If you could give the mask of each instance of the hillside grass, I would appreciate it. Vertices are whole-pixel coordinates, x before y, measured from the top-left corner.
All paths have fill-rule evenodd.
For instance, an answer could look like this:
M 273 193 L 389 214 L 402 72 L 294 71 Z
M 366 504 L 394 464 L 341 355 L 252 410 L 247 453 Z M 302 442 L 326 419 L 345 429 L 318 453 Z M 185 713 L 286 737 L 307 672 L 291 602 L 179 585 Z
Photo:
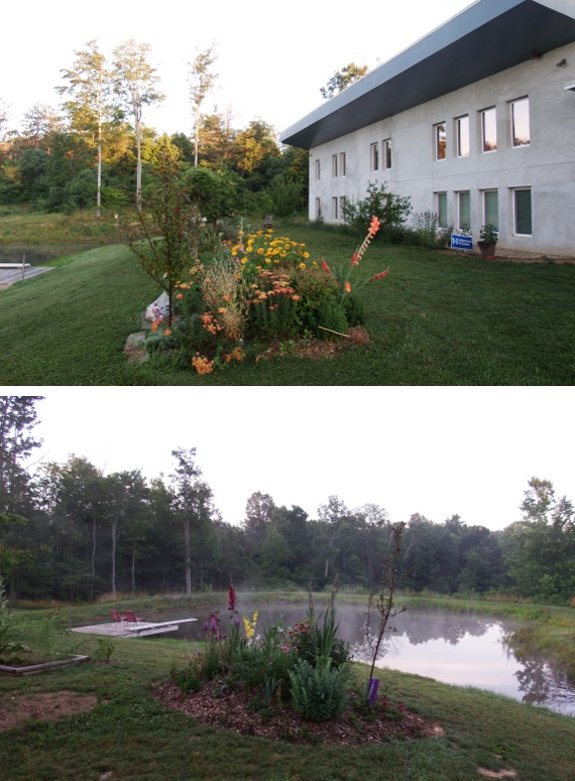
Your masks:
M 141 313 L 159 292 L 124 245 L 107 245 L 49 262 L 55 270 L 0 292 L 0 325 L 1 341 L 0 385 L 550 385 L 571 385 L 575 380 L 575 264 L 488 262 L 476 258 L 409 247 L 388 246 L 377 242 L 371 246 L 361 266 L 366 277 L 390 266 L 389 278 L 358 291 L 366 310 L 369 345 L 348 347 L 335 358 L 317 360 L 286 355 L 270 360 L 234 366 L 216 374 L 199 376 L 191 370 L 177 370 L 165 356 L 140 366 L 128 365 L 122 351 L 129 332 L 139 330 Z M 335 231 L 291 224 L 279 230 L 295 240 L 305 242 L 313 257 L 326 259 L 332 265 L 347 260 L 357 244 L 353 238 Z M 0 247 L 5 235 L 1 225 L 7 217 L 0 219 Z M 109 227 L 104 243 L 112 239 Z
M 379 672 L 382 692 L 444 728 L 443 737 L 350 748 L 319 745 L 296 745 L 243 736 L 201 725 L 179 712 L 168 710 L 151 697 L 153 683 L 168 678 L 172 665 L 180 663 L 185 653 L 198 646 L 181 641 L 160 639 L 115 639 L 111 664 L 94 662 L 23 679 L 0 677 L 0 707 L 6 707 L 20 694 L 63 690 L 96 694 L 99 703 L 93 710 L 52 722 L 33 720 L 0 735 L 0 778 L 16 781 L 100 781 L 104 778 L 158 781 L 318 781 L 480 781 L 479 766 L 493 771 L 514 770 L 521 781 L 571 781 L 575 760 L 575 720 L 485 692 L 445 685 L 423 677 L 386 670 Z M 63 612 L 72 626 L 107 610 L 108 605 L 68 607 Z M 68 642 L 78 650 L 93 654 L 98 646 L 95 638 L 74 635 Z M 195 598 L 160 598 L 160 604 L 187 601 L 191 608 L 207 604 L 205 595 L 196 605 Z M 156 602 L 148 598 L 131 602 L 130 607 Z M 365 676 L 368 668 L 357 665 L 358 674 Z M 40 617 L 44 611 L 36 610 L 33 615 Z

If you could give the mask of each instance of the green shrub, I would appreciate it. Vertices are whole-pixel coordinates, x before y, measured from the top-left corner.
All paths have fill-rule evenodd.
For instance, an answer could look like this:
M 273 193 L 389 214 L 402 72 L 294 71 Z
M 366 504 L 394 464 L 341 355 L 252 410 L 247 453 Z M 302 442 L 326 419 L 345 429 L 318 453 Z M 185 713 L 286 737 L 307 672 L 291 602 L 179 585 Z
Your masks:
M 388 192 L 385 184 L 379 186 L 372 182 L 368 182 L 366 198 L 357 201 L 345 200 L 342 211 L 344 223 L 354 235 L 362 235 L 366 233 L 373 216 L 377 216 L 381 221 L 380 237 L 388 238 L 395 231 L 402 229 L 411 211 L 411 205 L 409 197 L 404 197 Z
M 292 705 L 298 714 L 307 720 L 317 722 L 327 721 L 340 715 L 345 707 L 348 676 L 346 667 L 336 668 L 332 667 L 329 660 L 314 667 L 309 661 L 300 658 L 290 676 Z

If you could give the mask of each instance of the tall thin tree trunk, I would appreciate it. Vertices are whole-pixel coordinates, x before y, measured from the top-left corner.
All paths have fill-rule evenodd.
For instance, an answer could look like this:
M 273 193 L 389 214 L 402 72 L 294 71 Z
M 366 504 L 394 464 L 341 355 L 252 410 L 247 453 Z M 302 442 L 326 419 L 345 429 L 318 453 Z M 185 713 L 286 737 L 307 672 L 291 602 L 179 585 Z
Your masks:
M 190 524 L 189 520 L 186 520 L 184 526 L 184 535 L 185 557 L 185 580 L 186 594 L 190 596 L 192 592 L 191 567 L 191 545 Z
M 91 564 L 91 574 L 90 595 L 90 599 L 93 600 L 94 596 L 94 591 L 96 571 L 96 563 L 95 565 L 96 557 L 96 520 L 97 519 L 93 518 L 92 525 L 92 541 Z
M 117 594 L 116 581 L 116 560 L 117 538 L 117 530 L 118 524 L 117 519 L 115 516 L 112 522 L 112 570 L 111 579 L 112 593 L 115 598 Z
M 102 133 L 101 122 L 98 123 L 98 153 L 97 176 L 97 192 L 96 215 L 99 219 L 101 215 L 101 200 L 102 178 Z

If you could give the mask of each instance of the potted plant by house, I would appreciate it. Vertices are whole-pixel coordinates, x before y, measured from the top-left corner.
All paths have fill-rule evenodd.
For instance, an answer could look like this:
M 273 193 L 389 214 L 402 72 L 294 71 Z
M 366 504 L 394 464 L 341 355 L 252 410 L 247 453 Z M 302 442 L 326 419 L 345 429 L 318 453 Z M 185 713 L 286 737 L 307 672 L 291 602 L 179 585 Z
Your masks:
M 482 225 L 480 232 L 480 236 L 477 245 L 483 258 L 489 260 L 493 259 L 495 255 L 495 249 L 498 239 L 498 231 L 492 224 Z

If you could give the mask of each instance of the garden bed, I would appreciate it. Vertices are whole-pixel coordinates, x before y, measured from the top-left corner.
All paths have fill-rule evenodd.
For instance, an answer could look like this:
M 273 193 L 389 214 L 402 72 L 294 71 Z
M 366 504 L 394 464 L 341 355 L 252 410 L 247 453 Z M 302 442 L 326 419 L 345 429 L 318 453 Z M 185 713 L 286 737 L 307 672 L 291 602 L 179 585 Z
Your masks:
M 185 694 L 174 683 L 168 682 L 157 685 L 154 690 L 154 698 L 167 707 L 182 711 L 199 722 L 241 734 L 294 743 L 322 743 L 336 745 L 368 745 L 394 740 L 410 740 L 443 736 L 445 730 L 439 725 L 428 721 L 399 705 L 393 705 L 381 697 L 374 706 L 355 707 L 352 697 L 340 717 L 323 722 L 311 722 L 303 719 L 289 706 L 275 703 L 265 710 L 257 710 L 250 706 L 249 694 L 223 687 L 221 681 L 215 681 L 205 685 L 197 692 Z
M 4 674 L 22 676 L 37 674 L 48 670 L 78 664 L 89 660 L 90 656 L 80 655 L 72 655 L 74 656 L 49 661 L 34 663 L 7 665 L 9 664 L 0 664 L 0 674 Z

